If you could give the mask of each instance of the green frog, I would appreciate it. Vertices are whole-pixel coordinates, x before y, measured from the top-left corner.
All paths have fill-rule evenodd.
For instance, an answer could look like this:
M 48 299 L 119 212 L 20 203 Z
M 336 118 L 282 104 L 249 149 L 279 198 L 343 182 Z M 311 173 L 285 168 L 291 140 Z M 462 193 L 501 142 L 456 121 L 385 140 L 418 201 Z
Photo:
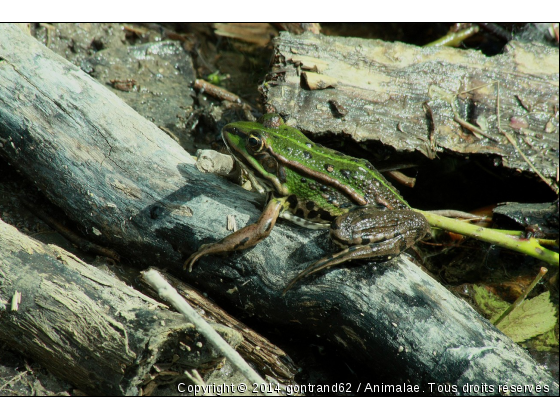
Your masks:
M 322 258 L 312 264 L 289 282 L 284 293 L 302 278 L 323 269 L 354 259 L 372 258 L 389 259 L 399 254 L 427 235 L 430 229 L 425 217 L 412 209 L 393 186 L 379 173 L 369 161 L 348 156 L 313 142 L 298 130 L 285 124 L 278 114 L 267 114 L 258 122 L 237 122 L 226 125 L 222 132 L 223 138 L 232 155 L 242 168 L 246 170 L 253 184 L 258 190 L 269 194 L 268 203 L 258 221 L 235 232 L 216 243 L 203 245 L 200 249 L 189 257 L 184 266 L 191 271 L 194 263 L 204 255 L 241 250 L 254 246 L 269 235 L 280 215 L 307 227 L 316 228 L 330 228 L 331 239 L 343 250 Z

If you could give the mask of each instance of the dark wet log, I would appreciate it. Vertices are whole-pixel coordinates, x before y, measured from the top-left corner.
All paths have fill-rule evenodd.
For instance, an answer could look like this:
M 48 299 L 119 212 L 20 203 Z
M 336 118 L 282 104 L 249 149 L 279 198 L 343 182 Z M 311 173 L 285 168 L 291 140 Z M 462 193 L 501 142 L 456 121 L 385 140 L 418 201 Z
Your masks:
M 89 395 L 138 395 L 143 385 L 157 376 L 155 365 L 175 366 L 179 371 L 200 366 L 216 365 L 222 358 L 182 316 L 154 300 L 132 289 L 109 274 L 87 264 L 58 246 L 40 243 L 0 220 L 0 247 L 2 258 L 0 266 L 0 342 L 4 342 L 25 355 L 39 361 L 54 374 Z M 230 343 L 236 347 L 243 339 L 235 330 L 216 324 L 217 331 Z M 14 297 L 21 294 L 19 305 L 13 306 Z
M 461 388 L 467 384 L 487 384 L 495 387 L 482 394 L 499 394 L 498 384 L 545 384 L 549 390 L 524 390 L 523 394 L 558 394 L 558 384 L 521 349 L 463 302 L 403 257 L 387 264 L 366 263 L 332 269 L 298 286 L 282 298 L 282 289 L 290 278 L 329 249 L 326 235 L 318 231 L 310 232 L 280 221 L 267 239 L 252 249 L 222 258 L 206 257 L 199 262 L 191 275 L 182 271 L 183 258 L 204 243 L 215 241 L 227 235 L 226 215 L 235 215 L 239 226 L 256 221 L 260 213 L 262 200 L 216 175 L 198 173 L 191 157 L 170 138 L 123 103 L 113 94 L 76 68 L 12 26 L 1 25 L 0 35 L 0 154 L 30 179 L 92 238 L 141 266 L 153 265 L 163 267 L 207 292 L 213 298 L 282 328 L 287 335 L 297 329 L 332 341 L 366 368 L 391 378 L 392 384 L 407 383 L 419 385 L 421 391 L 430 392 L 429 383 L 457 385 L 457 393 L 474 394 Z
M 398 150 L 419 151 L 430 157 L 443 150 L 467 154 L 479 153 L 501 156 L 503 166 L 532 171 L 509 141 L 497 130 L 497 94 L 499 86 L 500 127 L 514 138 L 518 146 L 544 176 L 554 180 L 558 163 L 558 111 L 559 56 L 558 49 L 535 43 L 510 42 L 502 54 L 488 58 L 478 51 L 443 47 L 423 48 L 402 43 L 306 34 L 298 36 L 283 32 L 275 41 L 274 65 L 263 88 L 268 106 L 288 118 L 288 123 L 306 132 L 320 135 L 333 134 L 352 138 L 357 141 L 377 140 Z M 452 102 L 456 108 L 459 118 L 490 135 L 491 139 L 474 132 L 454 117 Z

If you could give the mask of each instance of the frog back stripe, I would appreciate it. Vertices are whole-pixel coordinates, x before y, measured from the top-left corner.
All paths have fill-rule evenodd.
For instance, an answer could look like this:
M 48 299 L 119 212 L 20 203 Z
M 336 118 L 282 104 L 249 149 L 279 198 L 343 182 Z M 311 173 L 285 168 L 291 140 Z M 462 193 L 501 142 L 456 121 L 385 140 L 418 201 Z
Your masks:
M 338 180 L 297 162 L 292 161 L 279 154 L 275 153 L 269 146 L 267 151 L 285 166 L 304 176 L 317 180 L 323 184 L 330 186 L 338 190 L 343 192 L 358 205 L 367 205 L 368 203 L 366 199 L 361 195 L 357 194 L 352 188 L 342 183 Z
M 320 168 L 312 168 L 313 161 L 322 162 L 329 161 L 335 163 L 338 168 L 346 168 L 348 173 L 352 172 L 357 174 L 361 171 L 368 172 L 372 178 L 388 190 L 392 194 L 388 196 L 375 195 L 375 201 L 389 209 L 404 208 L 408 208 L 409 206 L 399 193 L 367 160 L 348 157 L 339 152 L 313 142 L 302 133 L 296 130 L 296 133 L 290 132 L 288 136 L 282 128 L 275 130 L 275 135 L 285 140 L 287 145 L 290 141 L 298 143 L 305 152 L 309 155 L 308 164 L 303 164 L 297 161 L 291 160 L 274 152 L 267 143 L 268 152 L 288 167 L 300 173 L 316 179 L 325 184 L 337 188 L 345 194 L 358 205 L 374 204 L 366 189 L 361 190 L 365 194 L 359 194 L 354 186 L 345 184 L 332 176 L 332 174 L 323 172 Z

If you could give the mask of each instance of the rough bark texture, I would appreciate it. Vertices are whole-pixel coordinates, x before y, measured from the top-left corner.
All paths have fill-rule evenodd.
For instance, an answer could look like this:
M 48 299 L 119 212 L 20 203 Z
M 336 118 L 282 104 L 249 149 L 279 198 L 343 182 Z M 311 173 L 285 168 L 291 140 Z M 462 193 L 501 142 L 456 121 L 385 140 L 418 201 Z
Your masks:
M 305 34 L 298 36 L 283 32 L 275 41 L 274 66 L 263 89 L 267 104 L 273 109 L 288 117 L 288 123 L 304 131 L 316 134 L 335 134 L 350 137 L 357 141 L 378 140 L 399 150 L 420 151 L 431 158 L 438 151 L 447 150 L 462 153 L 482 153 L 500 156 L 504 166 L 530 171 L 528 165 L 505 137 L 497 131 L 497 93 L 499 85 L 500 127 L 515 138 L 518 146 L 544 176 L 555 178 L 558 159 L 559 50 L 534 43 L 511 42 L 502 55 L 487 57 L 480 52 L 446 47 L 423 48 L 400 43 Z M 495 140 L 474 133 L 457 122 L 452 111 L 453 101 L 460 118 L 490 134 Z
M 394 382 L 418 384 L 429 393 L 428 382 L 457 384 L 459 393 L 477 393 L 462 391 L 462 385 L 484 383 L 495 386 L 490 394 L 499 394 L 498 384 L 545 384 L 549 391 L 524 390 L 525 394 L 558 394 L 558 384 L 521 349 L 468 306 L 403 257 L 385 265 L 372 263 L 333 269 L 305 282 L 282 297 L 281 292 L 287 281 L 310 262 L 324 254 L 329 246 L 324 232 L 302 230 L 287 223 L 278 223 L 270 237 L 252 249 L 223 258 L 209 257 L 202 259 L 190 275 L 181 270 L 184 257 L 204 243 L 215 241 L 227 235 L 226 215 L 235 215 L 239 227 L 257 220 L 260 210 L 258 197 L 214 175 L 201 174 L 195 168 L 191 157 L 151 123 L 143 119 L 98 83 L 12 26 L 2 25 L 0 33 L 0 154 L 36 183 L 49 198 L 82 226 L 89 236 L 116 249 L 121 255 L 142 265 L 165 267 L 189 282 L 197 284 L 213 297 L 278 326 L 284 325 L 286 335 L 295 328 L 330 339 L 366 367 L 393 376 Z
M 0 339 L 27 356 L 39 361 L 53 373 L 90 395 L 137 395 L 142 385 L 151 380 L 152 367 L 156 364 L 170 365 L 172 361 L 183 368 L 196 367 L 222 359 L 180 314 L 170 311 L 163 305 L 129 287 L 105 272 L 85 263 L 66 251 L 54 245 L 45 245 L 22 234 L 15 228 L 0 221 L 0 247 L 2 258 L 0 269 Z M 242 341 L 241 335 L 229 328 L 217 325 L 218 330 L 234 347 Z M 16 311 L 10 308 L 16 292 L 21 293 L 21 302 Z

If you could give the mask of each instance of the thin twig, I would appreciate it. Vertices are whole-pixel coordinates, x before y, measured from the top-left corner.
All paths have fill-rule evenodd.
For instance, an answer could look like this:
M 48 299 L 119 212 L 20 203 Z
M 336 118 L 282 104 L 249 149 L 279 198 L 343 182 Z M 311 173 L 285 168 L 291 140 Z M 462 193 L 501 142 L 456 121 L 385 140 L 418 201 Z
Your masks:
M 517 298 L 515 302 L 508 307 L 496 321 L 494 321 L 494 325 L 497 326 L 516 308 L 526 299 L 529 294 L 542 278 L 548 271 L 548 269 L 542 266 L 539 272 L 534 280 L 525 291 L 524 293 Z
M 150 269 L 142 273 L 145 279 L 158 293 L 160 297 L 168 302 L 183 315 L 187 320 L 195 325 L 197 329 L 210 343 L 216 347 L 221 354 L 225 357 L 249 380 L 253 383 L 262 384 L 266 383 L 230 345 L 204 320 L 168 282 L 154 269 Z M 279 395 L 275 393 L 267 395 Z
M 401 172 L 397 170 L 391 170 L 384 173 L 384 175 L 386 175 L 393 179 L 401 185 L 403 185 L 410 188 L 414 188 L 416 182 L 416 178 L 410 177 Z
M 185 376 L 186 376 L 196 385 L 202 386 L 203 387 L 206 385 L 203 379 L 199 373 L 196 369 L 192 369 L 192 374 L 187 371 L 184 371 Z
M 184 375 L 191 381 L 196 385 L 200 386 L 202 389 L 206 389 L 206 385 L 203 379 L 199 373 L 196 369 L 192 369 L 192 374 L 187 371 L 184 371 Z M 208 392 L 204 392 L 203 396 L 216 396 L 212 393 Z
M 501 144 L 501 140 L 487 133 L 481 129 L 475 126 L 460 118 L 456 109 L 454 101 L 453 100 L 451 104 L 454 115 L 454 120 L 462 126 L 473 132 L 475 132 L 488 138 Z
M 236 103 L 242 103 L 241 98 L 225 89 L 218 86 L 212 84 L 204 80 L 200 79 L 196 79 L 194 83 L 194 88 L 202 92 L 204 92 L 216 98 L 221 100 L 225 100 Z
M 469 27 L 458 32 L 452 32 L 436 40 L 424 45 L 424 47 L 436 47 L 447 46 L 454 47 L 458 46 L 466 39 L 475 34 L 479 32 L 479 28 L 476 24 Z
M 24 376 L 28 374 L 28 371 L 25 371 L 20 373 L 2 385 L 0 387 L 0 391 L 7 387 L 9 385 L 16 382 Z

